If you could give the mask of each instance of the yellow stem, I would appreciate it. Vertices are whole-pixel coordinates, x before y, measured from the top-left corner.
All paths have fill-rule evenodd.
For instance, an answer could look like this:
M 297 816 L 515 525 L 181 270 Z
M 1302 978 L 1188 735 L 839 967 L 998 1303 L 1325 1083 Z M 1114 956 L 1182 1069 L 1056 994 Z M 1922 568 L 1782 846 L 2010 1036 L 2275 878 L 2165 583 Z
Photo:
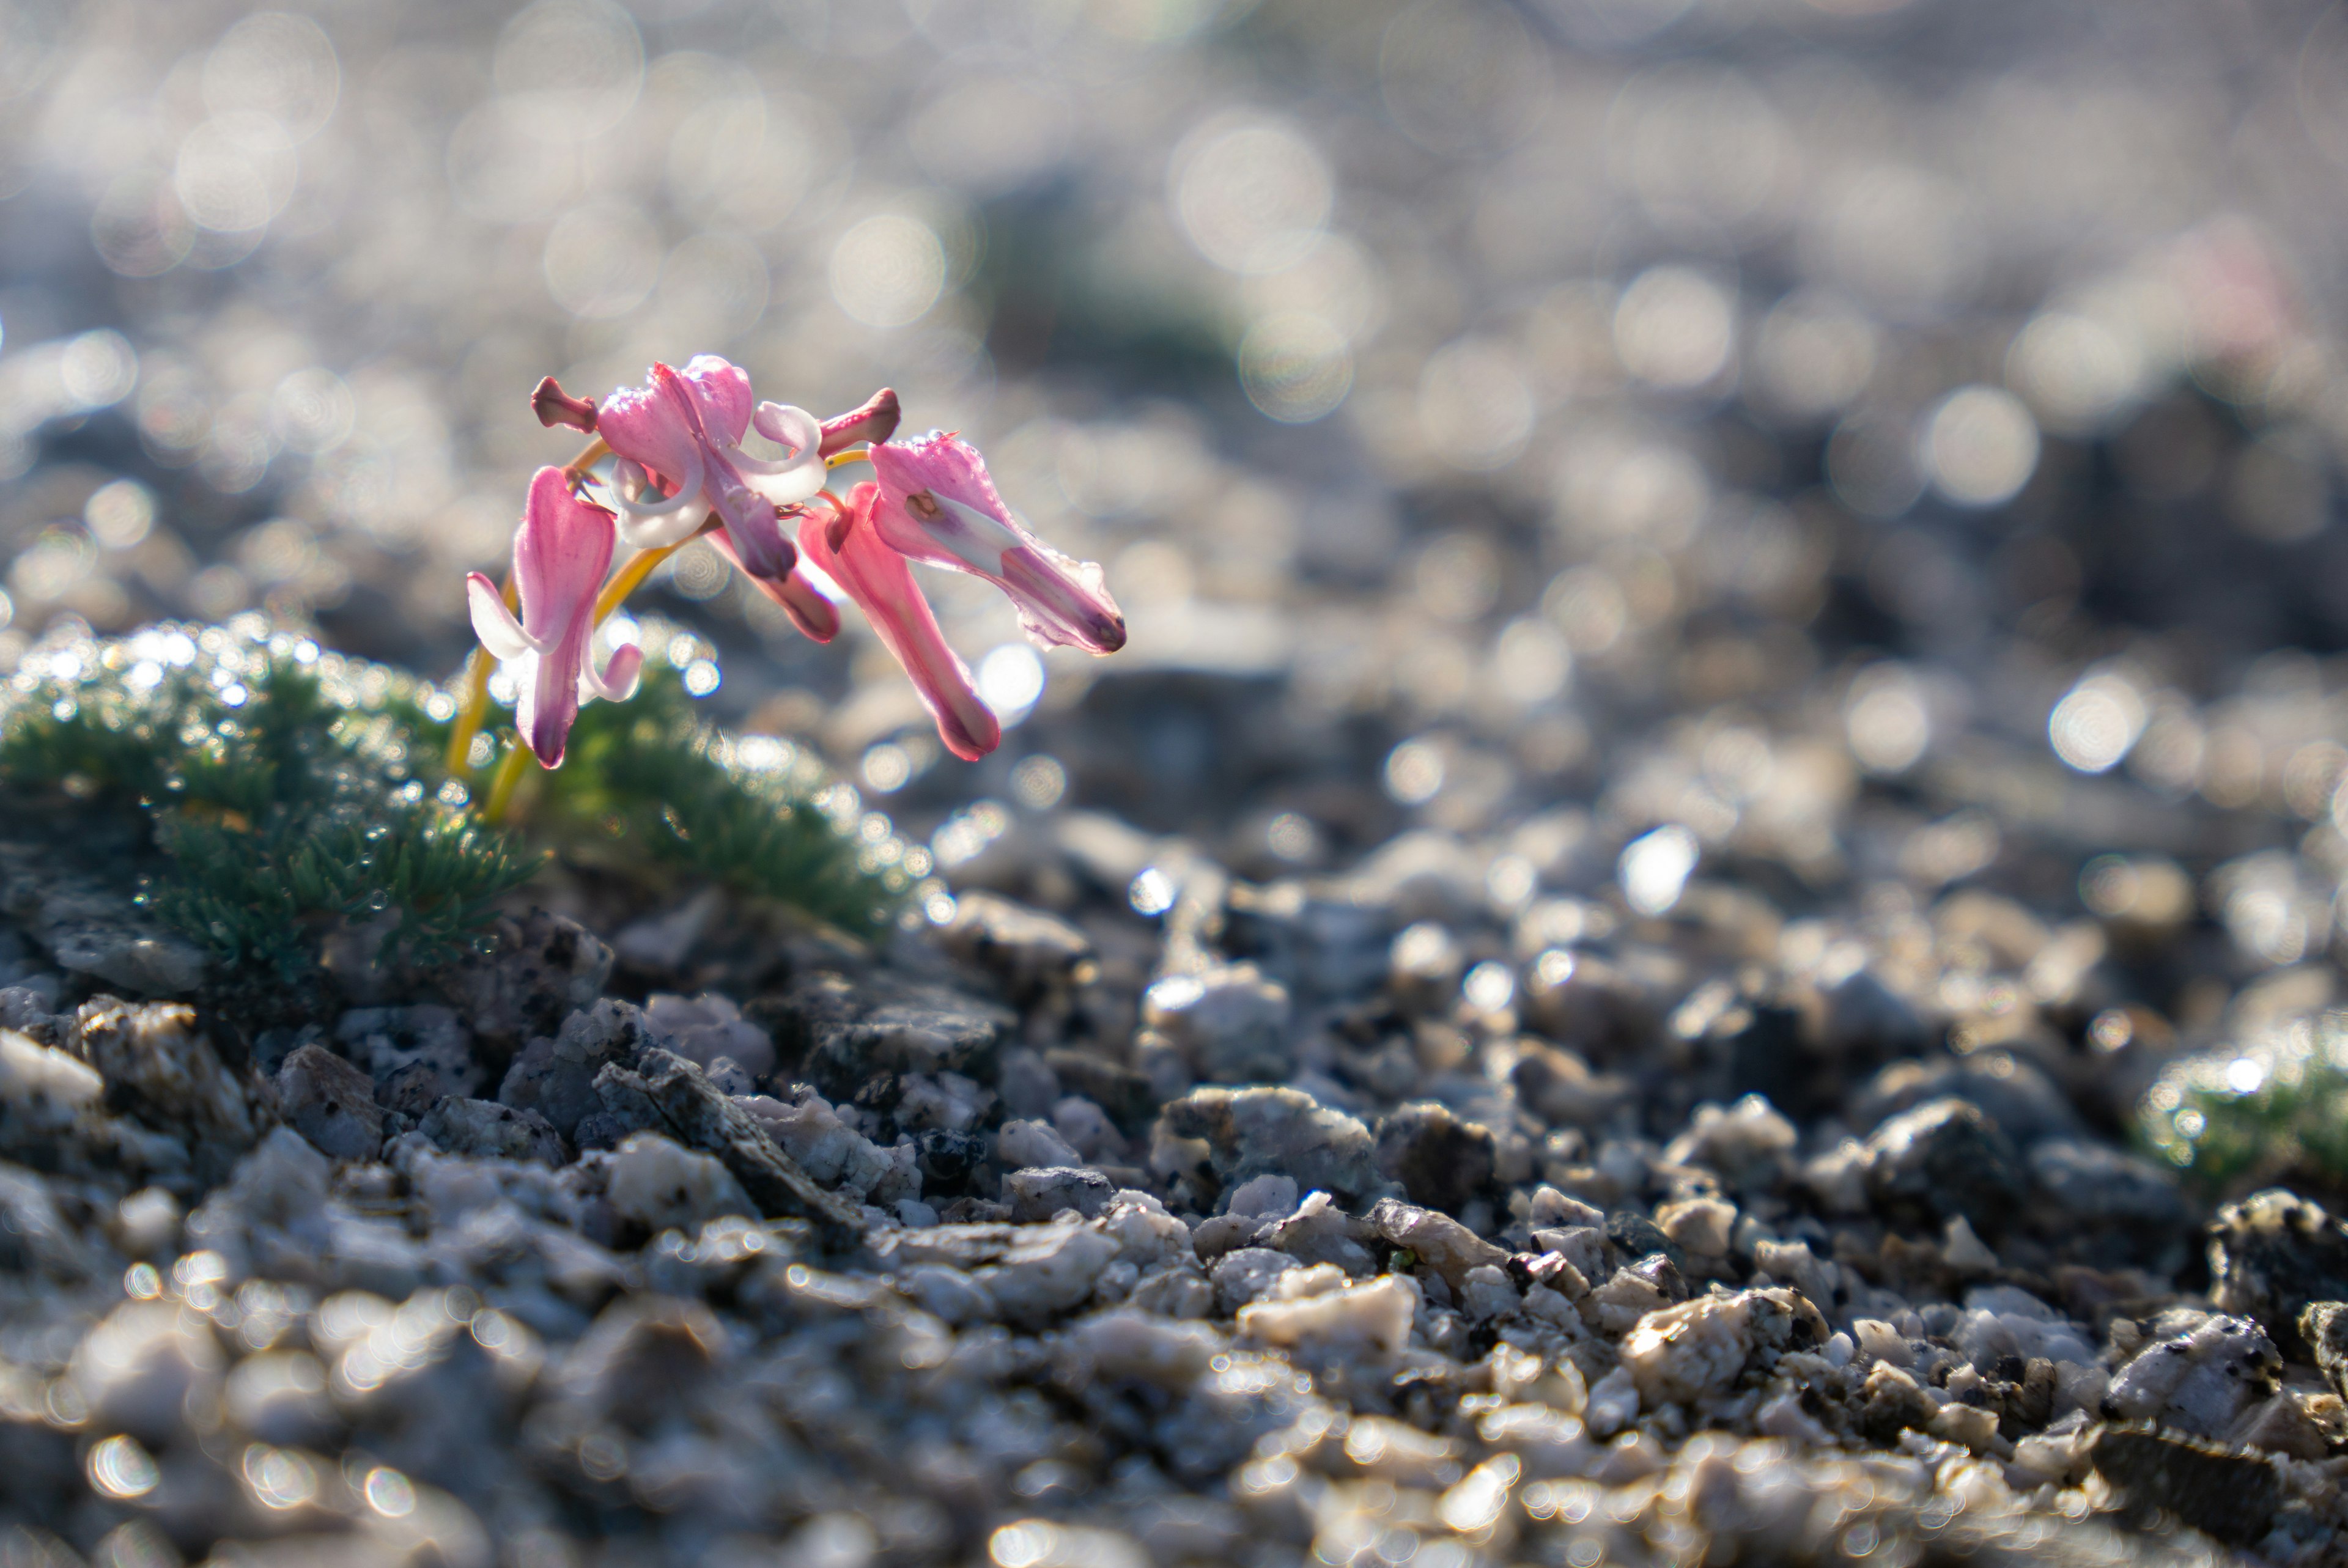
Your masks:
M 565 472 L 574 477 L 611 453 L 611 449 L 603 439 L 599 436 L 588 445 L 586 448 L 566 466 Z
M 531 753 L 517 738 L 509 746 L 493 776 L 483 811 L 484 820 L 493 825 L 502 822 Z
M 869 447 L 856 447 L 831 454 L 826 460 L 828 470 L 860 462 L 869 461 Z
M 458 706 L 445 760 L 449 774 L 460 776 L 469 769 L 472 742 L 479 733 L 487 706 L 489 682 L 496 662 L 478 645 L 469 657 L 458 692 Z M 510 610 L 518 606 L 518 590 L 514 578 L 509 572 L 501 586 L 502 599 Z
M 675 545 L 640 551 L 628 561 L 603 589 L 594 604 L 593 618 L 596 625 L 615 611 L 660 564 L 688 543 L 719 525 L 717 516 L 712 512 L 695 534 Z

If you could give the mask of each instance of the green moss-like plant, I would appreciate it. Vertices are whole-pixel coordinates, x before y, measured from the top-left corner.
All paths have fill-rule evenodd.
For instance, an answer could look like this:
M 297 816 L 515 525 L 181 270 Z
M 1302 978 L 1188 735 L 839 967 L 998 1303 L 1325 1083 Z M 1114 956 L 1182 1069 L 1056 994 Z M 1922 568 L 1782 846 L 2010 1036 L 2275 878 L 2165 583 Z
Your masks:
M 868 937 L 885 927 L 928 870 L 925 856 L 861 814 L 854 793 L 788 742 L 729 737 L 701 718 L 675 667 L 654 653 L 634 702 L 589 704 L 573 733 L 565 767 L 526 782 L 512 830 L 486 825 L 474 806 L 489 786 L 489 762 L 449 778 L 441 761 L 454 702 L 416 677 L 323 651 L 313 641 L 248 615 L 221 628 L 160 627 L 121 640 L 39 646 L 0 691 L 0 788 L 145 813 L 169 868 L 142 897 L 159 915 L 201 944 L 230 971 L 294 984 L 315 969 L 321 940 L 335 928 L 383 930 L 387 955 L 416 965 L 451 958 L 543 863 L 545 847 L 589 856 L 638 875 L 704 875 Z
M 2166 1069 L 2139 1105 L 2139 1128 L 2151 1151 L 2211 1190 L 2306 1168 L 2348 1181 L 2348 1015 L 2329 1012 L 2317 1019 L 2295 1020 L 2254 1040 L 2179 1059 Z
M 487 918 L 496 900 L 529 879 L 541 857 L 507 835 L 485 829 L 458 797 L 438 794 L 432 757 L 417 733 L 418 683 L 396 672 L 324 653 L 314 642 L 247 620 L 235 629 L 161 628 L 124 641 L 37 651 L 0 703 L 0 781 L 18 791 L 58 790 L 93 804 L 142 810 L 171 869 L 143 895 L 149 907 L 232 968 L 254 968 L 291 984 L 312 969 L 321 937 L 335 925 L 385 925 L 387 948 L 412 962 L 439 961 Z

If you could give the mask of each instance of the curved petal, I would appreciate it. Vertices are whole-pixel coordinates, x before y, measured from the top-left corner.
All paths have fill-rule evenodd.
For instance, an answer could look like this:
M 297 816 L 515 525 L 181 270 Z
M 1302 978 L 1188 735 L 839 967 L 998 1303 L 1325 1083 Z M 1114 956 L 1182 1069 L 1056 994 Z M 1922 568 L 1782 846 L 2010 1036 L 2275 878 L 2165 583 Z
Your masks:
M 579 696 L 582 702 L 592 699 L 620 702 L 627 700 L 636 690 L 643 654 L 642 648 L 633 644 L 622 644 L 613 650 L 603 671 L 599 675 L 594 670 L 592 655 L 582 662 L 579 680 Z
M 498 586 L 481 573 L 468 574 L 467 593 L 471 623 L 481 644 L 493 658 L 502 661 L 515 660 L 541 650 L 508 607 Z
M 901 418 L 901 402 L 892 388 L 882 387 L 860 407 L 822 422 L 819 449 L 827 456 L 858 442 L 883 443 L 895 432 Z
M 535 646 L 542 650 L 562 640 L 575 622 L 586 616 L 609 569 L 616 527 L 612 514 L 574 493 L 565 470 L 549 466 L 533 476 L 522 521 L 515 536 L 513 559 L 520 608 L 520 622 Z
M 908 673 L 948 750 L 965 761 L 976 761 L 994 750 L 1002 739 L 999 719 L 979 698 L 967 669 L 944 641 L 930 606 L 913 580 L 904 558 L 880 540 L 870 523 L 878 488 L 870 483 L 858 486 L 850 497 L 850 522 L 836 549 L 827 537 L 830 517 L 812 512 L 803 515 L 798 529 L 800 548 L 806 557 L 835 579 L 862 609 L 884 644 Z
M 661 477 L 675 494 L 691 487 L 679 483 L 696 465 L 704 438 L 691 387 L 671 367 L 656 363 L 650 370 L 645 386 L 616 388 L 598 409 L 598 432 L 614 453 Z
M 769 576 L 749 571 L 729 538 L 723 532 L 711 536 L 711 545 L 737 568 L 756 589 L 784 610 L 800 632 L 818 643 L 829 642 L 837 634 L 840 623 L 837 607 L 814 588 L 795 567 L 785 573 Z
M 580 707 L 580 669 L 586 658 L 585 636 L 576 634 L 565 638 L 553 652 L 538 657 L 517 708 L 517 717 L 523 739 L 543 767 L 551 770 L 561 765 L 569 733 Z
M 693 357 L 677 374 L 689 390 L 697 409 L 705 437 L 724 445 L 738 445 L 753 416 L 753 395 L 750 378 L 745 371 L 718 355 L 702 354 Z
M 878 443 L 869 450 L 882 496 L 873 518 L 880 536 L 891 548 L 912 559 L 978 576 L 996 585 L 1013 600 L 1030 639 L 1041 644 L 1076 646 L 1097 654 L 1114 652 L 1127 641 L 1124 620 L 1097 564 L 1072 560 L 1035 538 L 1011 515 L 994 487 L 978 451 L 952 434 L 934 432 L 911 443 Z
M 739 563 L 755 577 L 780 577 L 791 569 L 796 556 L 778 520 L 777 507 L 734 468 L 728 456 L 712 456 L 702 492 L 723 524 Z
M 688 540 L 702 526 L 706 518 L 691 512 L 680 512 L 641 518 L 623 517 L 618 519 L 617 531 L 620 538 L 637 550 L 664 548 Z

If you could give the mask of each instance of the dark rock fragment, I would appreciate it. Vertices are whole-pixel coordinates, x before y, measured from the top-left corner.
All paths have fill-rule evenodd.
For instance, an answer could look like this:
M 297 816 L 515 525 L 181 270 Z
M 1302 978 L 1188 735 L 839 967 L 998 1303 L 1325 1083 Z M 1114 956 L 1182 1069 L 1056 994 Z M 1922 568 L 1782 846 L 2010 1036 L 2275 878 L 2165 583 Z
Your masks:
M 632 1003 L 604 998 L 589 1009 L 571 1015 L 552 1038 L 535 1038 L 514 1057 L 497 1095 L 502 1104 L 538 1112 L 568 1138 L 575 1135 L 580 1121 L 607 1109 L 596 1088 L 597 1075 L 608 1065 L 632 1066 L 652 1039 L 644 1013 Z
M 1089 1219 L 1107 1210 L 1114 1190 L 1107 1178 L 1094 1170 L 1065 1166 L 1030 1168 L 1008 1173 L 1004 1179 L 1004 1196 L 1011 1204 L 1014 1219 L 1023 1224 L 1047 1222 L 1063 1210 L 1074 1210 Z
M 2328 1301 L 2310 1304 L 2301 1314 L 2296 1326 L 2300 1337 L 2308 1345 L 2317 1367 L 2344 1399 L 2348 1399 L 2348 1302 Z
M 2264 1537 L 2283 1501 L 2282 1479 L 2271 1460 L 2260 1455 L 2184 1435 L 2145 1427 L 2116 1426 L 2104 1428 L 2089 1441 L 2089 1460 L 2095 1470 L 2127 1495 L 2130 1507 L 2140 1513 L 2165 1511 L 2217 1539 L 2245 1546 Z
M 2220 1210 L 2209 1230 L 2209 1254 L 2213 1301 L 2222 1310 L 2254 1317 L 2289 1357 L 2303 1359 L 2310 1352 L 2297 1325 L 2310 1303 L 2348 1299 L 2348 1225 L 2328 1214 L 2321 1205 L 2281 1189 L 2269 1189 Z
M 452 1153 L 471 1156 L 537 1161 L 559 1167 L 569 1158 L 561 1137 L 545 1117 L 533 1111 L 520 1110 L 491 1102 L 451 1096 L 442 1099 L 424 1118 L 418 1130 L 438 1146 Z
M 1457 1216 L 1470 1200 L 1486 1194 L 1492 1184 L 1498 1159 L 1493 1133 L 1481 1124 L 1463 1121 L 1441 1103 L 1421 1102 L 1402 1107 L 1383 1119 L 1377 1132 L 1375 1157 L 1380 1173 L 1401 1183 L 1411 1202 Z
M 903 1073 L 950 1071 L 986 1084 L 995 1078 L 998 1050 L 1015 1019 L 1008 1009 L 947 989 L 888 977 L 851 977 L 823 970 L 802 979 L 779 996 L 757 999 L 745 1009 L 746 1017 L 771 1030 L 780 1073 L 797 1071 L 834 1102 L 850 1102 L 885 1109 L 896 1101 L 895 1080 Z
M 1284 1087 L 1200 1088 L 1164 1106 L 1160 1124 L 1175 1137 L 1205 1140 L 1215 1176 L 1227 1186 L 1263 1174 L 1285 1174 L 1302 1190 L 1323 1189 L 1346 1200 L 1366 1196 L 1385 1185 L 1375 1168 L 1374 1143 L 1366 1127 L 1353 1116 L 1326 1107 L 1302 1091 Z
M 1978 1107 L 1962 1100 L 1944 1097 L 1890 1118 L 1876 1130 L 1866 1144 L 1867 1184 L 1870 1197 L 1894 1218 L 1910 1221 L 1924 1219 L 1936 1225 L 1960 1214 L 1982 1231 L 2000 1227 L 2023 1200 L 2028 1184 L 2013 1142 Z
M 383 1113 L 374 1099 L 375 1083 L 367 1072 L 314 1044 L 306 1044 L 287 1057 L 275 1080 L 282 1112 L 290 1124 L 321 1152 L 338 1160 L 373 1159 L 383 1144 Z

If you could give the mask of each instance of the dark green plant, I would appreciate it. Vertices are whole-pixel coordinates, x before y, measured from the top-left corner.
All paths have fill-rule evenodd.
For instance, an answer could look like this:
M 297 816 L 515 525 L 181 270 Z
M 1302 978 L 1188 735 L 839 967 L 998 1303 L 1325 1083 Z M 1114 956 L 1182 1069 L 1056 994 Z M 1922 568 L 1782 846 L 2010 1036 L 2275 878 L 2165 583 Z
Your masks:
M 675 666 L 656 651 L 646 661 L 637 698 L 583 710 L 561 771 L 528 770 L 509 831 L 484 824 L 474 804 L 488 796 L 495 765 L 486 758 L 452 781 L 441 763 L 454 702 L 410 675 L 321 651 L 314 643 L 246 616 L 227 628 L 158 628 L 121 641 L 37 648 L 0 693 L 0 787 L 20 794 L 46 793 L 144 812 L 169 867 L 143 895 L 149 907 L 233 969 L 294 982 L 315 968 L 321 938 L 336 927 L 381 932 L 388 953 L 421 965 L 452 957 L 554 848 L 640 876 L 703 876 L 868 937 L 884 929 L 928 873 L 926 852 L 898 840 L 810 755 L 782 740 L 730 737 L 705 720 Z M 664 648 L 669 629 L 653 627 L 647 641 Z
M 2139 1126 L 2152 1151 L 2212 1190 L 2304 1167 L 2348 1180 L 2348 1015 L 2333 1012 L 2281 1025 L 2255 1040 L 2182 1058 L 2168 1066 L 2139 1104 Z
M 314 643 L 248 622 L 237 630 L 165 629 L 126 641 L 39 655 L 0 706 L 0 781 L 17 791 L 58 790 L 94 804 L 109 800 L 149 814 L 154 842 L 171 864 L 143 897 L 152 909 L 232 968 L 256 968 L 291 984 L 314 966 L 319 938 L 337 925 L 380 927 L 388 950 L 420 964 L 444 959 L 487 918 L 497 899 L 530 878 L 542 857 L 479 823 L 458 796 L 440 797 L 412 679 L 320 651 Z
M 850 932 L 870 937 L 887 927 L 927 869 L 925 852 L 894 838 L 883 819 L 863 820 L 854 791 L 832 779 L 812 755 L 785 741 L 729 736 L 704 718 L 675 670 L 656 653 L 647 657 L 638 694 L 626 703 L 592 703 L 581 710 L 562 767 L 550 774 L 532 770 L 520 813 L 535 835 L 584 850 L 639 856 L 757 896 L 775 898 Z

